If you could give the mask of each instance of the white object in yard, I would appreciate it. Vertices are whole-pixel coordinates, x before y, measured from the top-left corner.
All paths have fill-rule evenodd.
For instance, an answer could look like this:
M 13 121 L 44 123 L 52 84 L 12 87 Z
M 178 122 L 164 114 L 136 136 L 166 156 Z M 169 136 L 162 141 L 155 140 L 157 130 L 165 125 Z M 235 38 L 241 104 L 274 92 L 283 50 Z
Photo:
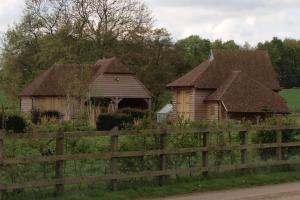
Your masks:
M 173 105 L 171 104 L 166 104 L 162 109 L 157 112 L 157 122 L 162 122 L 166 121 L 169 113 L 172 112 L 173 109 Z

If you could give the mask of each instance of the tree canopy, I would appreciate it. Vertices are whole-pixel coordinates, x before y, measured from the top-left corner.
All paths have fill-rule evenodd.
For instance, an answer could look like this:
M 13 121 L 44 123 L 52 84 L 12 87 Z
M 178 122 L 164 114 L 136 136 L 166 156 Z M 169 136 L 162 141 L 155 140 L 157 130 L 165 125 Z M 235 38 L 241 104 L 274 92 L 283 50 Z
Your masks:
M 17 99 L 18 93 L 41 72 L 55 63 L 95 63 L 96 59 L 117 56 L 130 67 L 150 90 L 154 96 L 154 107 L 159 107 L 159 98 L 166 92 L 165 85 L 193 68 L 208 58 L 211 48 L 236 49 L 263 49 L 269 52 L 274 66 L 277 72 L 282 86 L 287 88 L 300 87 L 300 41 L 291 39 L 281 40 L 277 38 L 259 44 L 255 48 L 246 43 L 240 47 L 234 40 L 226 41 L 218 40 L 212 41 L 193 35 L 177 41 L 172 40 L 171 36 L 166 29 L 154 27 L 152 14 L 145 4 L 138 0 L 125 0 L 121 1 L 111 0 L 27 0 L 22 21 L 13 26 L 5 33 L 3 47 L 0 61 L 1 67 L 0 78 L 2 90 L 6 91 L 12 97 Z

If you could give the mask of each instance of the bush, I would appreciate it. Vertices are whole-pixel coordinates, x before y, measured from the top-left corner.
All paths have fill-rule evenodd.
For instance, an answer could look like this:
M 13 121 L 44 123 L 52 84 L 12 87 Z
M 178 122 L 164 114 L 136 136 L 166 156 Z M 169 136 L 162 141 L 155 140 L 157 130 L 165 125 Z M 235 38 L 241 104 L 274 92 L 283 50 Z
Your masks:
M 253 142 L 258 144 L 263 143 L 261 144 L 268 143 L 276 143 L 276 131 L 259 131 L 257 135 L 254 136 L 253 141 Z M 296 130 L 283 130 L 282 133 L 282 142 L 285 143 L 291 142 L 295 142 L 297 141 L 297 137 L 299 134 L 300 133 Z M 276 155 L 276 149 L 274 148 L 268 148 L 264 149 L 259 149 L 259 152 L 258 150 L 261 159 L 266 160 L 272 158 Z M 299 147 L 286 147 L 288 148 L 284 148 L 284 151 L 288 153 L 288 155 L 295 155 L 299 153 Z
M 12 131 L 16 133 L 21 133 L 25 131 L 26 125 L 25 119 L 23 117 L 16 115 L 11 115 L 13 116 L 8 116 L 6 122 L 6 127 L 5 127 L 7 131 Z
M 32 110 L 31 113 L 31 120 L 34 124 L 38 124 L 40 122 L 41 114 L 40 112 L 36 110 Z
M 96 126 L 97 126 L 97 130 L 110 130 L 117 126 L 117 127 L 122 128 L 123 128 L 124 124 L 129 123 L 133 123 L 133 117 L 130 116 L 130 115 L 122 113 L 110 113 L 106 114 L 100 114 L 97 119 Z
M 41 112 L 41 116 L 42 118 L 45 117 L 49 119 L 53 118 L 58 119 L 60 119 L 60 112 L 52 110 L 47 111 Z
M 141 119 L 147 116 L 148 114 L 148 110 L 145 110 L 133 108 L 125 108 L 118 110 L 118 113 L 121 113 L 129 115 L 134 119 Z
M 31 113 L 31 121 L 35 124 L 37 124 L 41 122 L 41 118 L 52 119 L 60 119 L 60 112 L 54 110 L 50 110 L 41 112 L 37 110 L 33 110 Z

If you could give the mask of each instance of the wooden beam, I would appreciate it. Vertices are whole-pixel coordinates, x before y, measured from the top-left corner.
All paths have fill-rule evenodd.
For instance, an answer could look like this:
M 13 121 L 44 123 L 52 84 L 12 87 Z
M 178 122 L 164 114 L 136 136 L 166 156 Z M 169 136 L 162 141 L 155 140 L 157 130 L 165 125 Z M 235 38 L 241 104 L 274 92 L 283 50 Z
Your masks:
M 160 161 L 159 165 L 160 163 L 159 169 L 163 171 L 167 169 L 167 167 L 166 154 L 161 154 L 160 157 Z M 166 134 L 162 134 L 161 136 L 160 134 L 160 150 L 165 150 L 166 146 L 167 139 L 167 135 Z M 164 182 L 165 178 L 165 176 L 159 176 L 159 185 L 162 186 Z M 162 132 L 166 132 L 165 130 Z
M 148 108 L 148 110 L 151 111 L 152 107 L 152 99 L 150 98 L 145 98 L 147 99 L 143 99 L 147 102 Z
M 224 130 L 221 128 L 187 128 L 183 129 L 179 128 L 167 128 L 167 135 L 174 134 L 184 134 L 199 133 L 212 132 L 212 133 L 216 132 L 220 132 L 221 135 Z M 244 131 L 261 131 L 284 130 L 300 130 L 300 126 L 271 126 L 269 127 L 242 127 L 234 128 L 226 130 L 227 131 L 237 132 Z M 36 133 L 25 133 L 21 134 L 12 133 L 5 135 L 5 139 L 15 140 L 18 139 L 52 139 L 57 137 L 51 133 L 42 133 L 44 134 Z M 111 136 L 119 133 L 110 131 L 109 131 L 76 131 L 72 132 L 65 132 L 65 137 L 82 137 Z M 149 129 L 145 130 L 122 130 L 122 136 L 139 136 L 156 135 L 165 134 L 161 130 L 157 129 Z
M 208 155 L 208 150 L 204 149 L 203 151 L 202 149 L 202 166 L 203 168 L 207 168 L 208 170 L 208 160 L 209 162 Z M 202 142 L 203 148 L 208 148 L 209 144 L 209 133 L 207 132 L 203 134 L 203 138 Z M 207 176 L 208 175 L 208 171 L 203 171 L 203 176 Z
M 118 135 L 113 135 L 115 136 L 111 136 L 111 150 L 112 154 L 114 154 L 118 152 Z M 112 157 L 111 160 L 111 173 L 112 175 L 116 175 L 118 172 L 117 161 L 117 157 Z M 118 180 L 116 179 L 112 179 L 111 183 L 112 185 L 112 190 L 115 191 L 117 190 L 117 182 Z M 114 131 L 118 131 L 118 128 L 116 127 L 115 126 Z
M 242 131 L 244 132 L 240 132 L 241 144 L 243 146 L 247 147 L 247 137 L 248 135 L 246 131 Z M 246 164 L 247 160 L 247 148 L 243 148 L 241 151 L 241 162 L 242 164 Z
M 56 145 L 56 155 L 64 155 L 64 134 L 63 129 L 59 129 L 58 134 L 57 132 Z M 63 179 L 64 177 L 64 161 L 62 160 L 57 160 L 55 166 L 56 164 L 55 171 L 55 177 L 58 179 Z M 56 190 L 56 196 L 62 195 L 64 191 L 64 184 L 62 183 L 63 184 L 58 184 L 55 186 Z
M 277 130 L 276 133 L 276 140 L 278 147 L 276 148 L 276 152 L 277 158 L 278 160 L 282 160 L 283 159 L 282 146 L 282 132 L 281 130 Z

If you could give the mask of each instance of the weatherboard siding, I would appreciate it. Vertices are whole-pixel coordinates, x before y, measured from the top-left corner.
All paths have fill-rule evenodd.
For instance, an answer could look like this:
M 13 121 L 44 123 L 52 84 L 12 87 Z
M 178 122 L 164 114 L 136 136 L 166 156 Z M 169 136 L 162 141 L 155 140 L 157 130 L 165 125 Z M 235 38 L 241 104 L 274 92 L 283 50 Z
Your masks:
M 212 91 L 210 90 L 202 90 L 194 89 L 195 96 L 194 97 L 194 107 L 193 105 L 194 111 L 194 120 L 204 120 L 212 118 L 210 115 L 210 114 L 208 111 L 208 103 L 204 101 L 206 97 L 212 93 Z
M 206 102 L 207 113 L 206 111 L 207 119 L 211 121 L 218 120 L 219 120 L 219 104 L 216 102 L 208 102 L 207 104 Z
M 32 105 L 33 107 L 32 102 L 33 101 L 31 97 L 21 97 L 21 111 L 27 113 L 32 111 Z
M 179 88 L 172 91 L 173 95 L 172 103 L 173 105 L 173 111 L 170 115 L 170 119 L 174 121 L 175 120 L 179 119 L 179 117 L 183 117 L 184 119 L 195 120 L 218 120 L 219 118 L 219 110 L 218 103 L 216 102 L 204 102 L 205 98 L 213 92 L 212 90 L 200 90 L 188 88 Z
M 96 78 L 90 86 L 91 96 L 98 97 L 116 97 L 137 98 L 151 98 L 150 94 L 148 93 L 146 89 L 140 81 L 133 75 L 119 75 L 105 74 Z

